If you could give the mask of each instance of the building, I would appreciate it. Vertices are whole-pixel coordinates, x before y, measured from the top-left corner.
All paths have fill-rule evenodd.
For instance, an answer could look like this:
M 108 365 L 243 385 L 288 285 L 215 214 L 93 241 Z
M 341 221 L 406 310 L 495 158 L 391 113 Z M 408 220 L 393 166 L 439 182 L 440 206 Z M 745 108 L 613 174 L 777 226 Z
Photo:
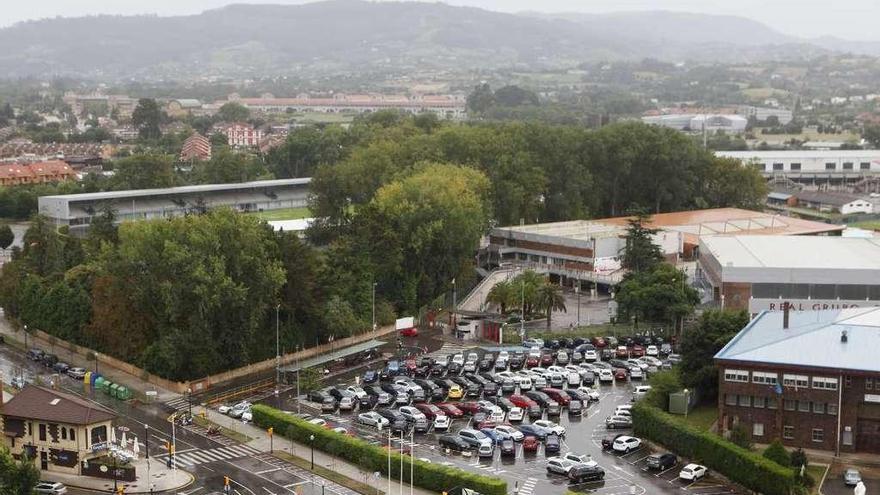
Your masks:
M 227 101 L 239 103 L 254 111 L 269 113 L 304 112 L 325 113 L 371 113 L 390 109 L 413 114 L 431 112 L 443 119 L 462 120 L 466 118 L 466 102 L 464 97 L 449 95 L 423 95 L 412 97 L 401 95 L 352 95 L 337 93 L 327 97 L 313 97 L 307 94 L 301 94 L 294 98 L 277 98 L 270 94 L 265 94 L 258 98 L 242 98 L 235 94 L 229 96 Z M 220 104 L 227 102 L 216 102 Z
M 880 239 L 815 236 L 791 236 L 739 235 L 703 237 L 700 242 L 697 277 L 704 281 L 709 292 L 708 296 L 722 307 L 734 309 L 746 309 L 753 314 L 766 310 L 778 310 L 786 301 L 794 311 L 802 311 L 870 306 L 880 306 Z
M 793 197 L 796 199 L 795 206 L 807 208 L 827 213 L 838 213 L 844 215 L 859 213 L 870 214 L 874 212 L 873 203 L 867 198 L 863 196 L 852 194 L 836 192 L 814 191 L 799 191 L 793 193 Z
M 109 112 L 118 114 L 119 118 L 130 118 L 137 105 L 138 100 L 126 95 L 107 95 L 99 92 L 83 95 L 72 92 L 66 92 L 62 98 L 64 102 L 68 104 L 76 115 L 82 114 L 92 106 L 105 106 Z
M 745 425 L 756 443 L 768 443 L 779 438 L 787 446 L 841 452 L 880 453 L 880 363 L 877 357 L 877 337 L 880 332 L 880 307 L 798 312 L 780 311 L 760 313 L 714 357 L 719 369 L 719 427 L 727 432 L 737 423 Z
M 174 99 L 167 103 L 166 108 L 166 113 L 172 117 L 178 118 L 190 115 L 196 115 L 200 114 L 203 106 L 202 102 L 197 99 Z
M 233 123 L 229 124 L 220 124 L 215 127 L 215 131 L 224 134 L 227 138 L 228 145 L 234 147 L 255 147 L 259 145 L 264 136 L 263 131 L 249 124 L 243 123 Z
M 84 234 L 95 215 L 99 215 L 105 205 L 109 205 L 115 211 L 118 222 L 126 221 L 167 218 L 206 211 L 213 208 L 226 207 L 242 212 L 253 212 L 307 206 L 309 178 L 297 178 L 226 184 L 210 184 L 158 189 L 114 191 L 65 195 L 43 196 L 38 199 L 38 211 L 59 226 L 70 226 L 71 232 Z
M 179 157 L 180 161 L 186 162 L 195 161 L 206 161 L 211 159 L 212 149 L 210 141 L 204 136 L 197 132 L 190 135 L 184 142 Z
M 0 408 L 3 424 L 3 442 L 16 460 L 25 453 L 41 471 L 53 472 L 74 475 L 92 474 L 85 471 L 90 461 L 106 455 L 109 447 L 115 440 L 113 422 L 116 417 L 114 412 L 95 403 L 73 395 L 38 386 L 27 385 Z
M 58 182 L 66 180 L 76 180 L 77 176 L 73 169 L 65 162 L 61 160 L 52 160 L 25 164 L 10 163 L 8 164 L 0 164 L 0 185 L 4 186 Z
M 766 122 L 768 118 L 775 117 L 778 121 L 780 125 L 786 125 L 793 120 L 793 114 L 791 110 L 777 107 L 762 107 L 743 105 L 738 108 L 737 112 L 747 118 L 754 118 L 760 122 Z
M 741 160 L 744 164 L 755 168 L 767 176 L 776 175 L 782 175 L 793 179 L 804 178 L 821 178 L 849 176 L 860 178 L 867 174 L 877 174 L 880 170 L 880 150 L 802 150 L 768 151 L 751 150 L 749 151 L 715 151 L 716 156 L 735 158 Z
M 740 134 L 745 132 L 748 123 L 748 119 L 739 115 L 731 114 L 663 114 L 665 115 L 647 116 L 641 118 L 643 123 L 661 126 L 685 132 L 701 132 L 716 133 L 720 131 L 729 134 Z

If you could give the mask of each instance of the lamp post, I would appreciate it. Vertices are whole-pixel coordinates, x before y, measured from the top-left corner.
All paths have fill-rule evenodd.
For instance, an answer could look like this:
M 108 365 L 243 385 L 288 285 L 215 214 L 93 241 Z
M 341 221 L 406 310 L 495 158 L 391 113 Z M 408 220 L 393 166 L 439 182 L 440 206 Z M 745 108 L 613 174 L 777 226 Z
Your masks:
M 114 493 L 118 493 L 117 479 L 117 458 L 115 453 L 111 452 L 111 457 L 113 460 L 113 476 L 114 486 L 113 491 Z
M 188 412 L 190 420 L 192 419 L 192 390 L 191 388 L 187 388 L 187 392 Z
M 577 280 L 577 285 L 575 286 L 575 290 L 577 297 L 577 326 L 580 327 L 581 315 L 581 311 L 580 288 L 580 280 Z
M 373 281 L 372 286 L 372 329 L 375 333 L 377 329 L 376 316 L 376 306 L 375 302 L 376 298 L 376 291 L 377 283 Z
M 153 494 L 153 484 L 151 478 L 150 470 L 151 470 L 150 464 L 149 447 L 149 425 L 145 423 L 144 425 L 145 433 L 144 439 L 145 451 L 145 457 L 147 465 L 147 470 L 148 476 L 147 476 L 149 491 L 151 495 Z
M 310 440 L 311 454 L 311 470 L 314 470 L 314 435 L 310 435 L 309 440 Z
M 276 308 L 276 384 L 280 383 L 280 371 L 281 367 L 280 350 L 280 320 L 279 316 L 280 308 L 280 304 L 277 304 L 275 310 Z
M 26 351 L 28 347 L 28 328 L 27 324 L 24 324 L 23 327 L 24 333 L 25 347 Z
M 685 418 L 687 418 L 689 407 L 689 394 L 690 392 L 686 387 L 683 391 L 685 395 L 686 404 L 685 405 Z

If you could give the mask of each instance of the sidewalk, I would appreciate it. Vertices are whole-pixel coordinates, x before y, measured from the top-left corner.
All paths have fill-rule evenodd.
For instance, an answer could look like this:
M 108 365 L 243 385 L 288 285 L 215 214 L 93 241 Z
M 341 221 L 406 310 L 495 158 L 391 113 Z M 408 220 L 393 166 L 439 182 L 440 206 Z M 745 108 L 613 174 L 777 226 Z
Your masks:
M 374 480 L 373 485 L 383 491 L 387 491 L 388 477 L 374 478 L 374 473 L 368 473 L 359 467 L 314 449 L 314 461 L 316 465 L 322 466 L 356 481 Z M 265 430 L 221 414 L 214 410 L 207 409 L 207 419 L 226 428 L 242 433 L 253 439 L 247 445 L 263 452 L 270 452 L 270 440 Z M 294 442 L 277 435 L 274 439 L 275 450 L 282 451 L 303 459 L 311 459 L 311 450 L 309 446 Z M 413 495 L 427 495 L 437 493 L 414 487 Z M 328 488 L 336 489 L 339 485 L 329 480 L 324 481 Z M 391 487 L 399 487 L 399 481 L 391 479 Z
M 171 470 L 163 463 L 151 458 L 149 471 L 154 493 L 169 491 L 177 491 L 189 485 L 194 479 L 191 474 L 180 469 Z M 40 477 L 47 480 L 60 482 L 69 487 L 106 492 L 112 492 L 115 482 L 111 479 L 98 478 L 87 476 L 65 474 L 43 471 Z M 129 482 L 117 481 L 118 486 L 124 486 L 125 494 L 150 493 L 150 487 L 147 481 L 147 459 L 141 458 L 134 462 L 137 477 L 135 482 Z

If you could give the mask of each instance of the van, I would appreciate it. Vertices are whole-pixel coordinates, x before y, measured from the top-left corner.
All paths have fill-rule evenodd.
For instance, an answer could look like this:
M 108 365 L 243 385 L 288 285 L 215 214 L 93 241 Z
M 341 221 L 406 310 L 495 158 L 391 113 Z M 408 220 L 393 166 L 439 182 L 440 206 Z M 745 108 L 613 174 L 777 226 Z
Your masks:
M 642 398 L 653 388 L 649 385 L 641 385 L 635 387 L 633 393 L 633 399 L 638 400 Z

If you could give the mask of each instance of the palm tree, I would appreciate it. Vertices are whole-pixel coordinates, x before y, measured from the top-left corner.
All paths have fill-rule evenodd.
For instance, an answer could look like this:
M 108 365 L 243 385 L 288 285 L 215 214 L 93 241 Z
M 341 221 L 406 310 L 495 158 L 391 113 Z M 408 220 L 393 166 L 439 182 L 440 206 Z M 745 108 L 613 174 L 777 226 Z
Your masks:
M 512 280 L 512 284 L 515 290 L 515 300 L 517 305 L 523 304 L 524 310 L 523 318 L 534 311 L 541 308 L 537 301 L 537 292 L 540 287 L 546 283 L 545 277 L 532 270 L 527 270 L 518 275 Z
M 508 279 L 497 283 L 489 292 L 485 300 L 489 303 L 499 305 L 501 314 L 506 314 L 508 306 L 512 304 L 514 293 L 516 292 L 513 285 Z
M 536 306 L 541 310 L 546 312 L 547 320 L 547 328 L 550 329 L 552 311 L 561 311 L 566 312 L 565 298 L 560 287 L 550 282 L 546 282 L 537 289 L 536 294 Z

